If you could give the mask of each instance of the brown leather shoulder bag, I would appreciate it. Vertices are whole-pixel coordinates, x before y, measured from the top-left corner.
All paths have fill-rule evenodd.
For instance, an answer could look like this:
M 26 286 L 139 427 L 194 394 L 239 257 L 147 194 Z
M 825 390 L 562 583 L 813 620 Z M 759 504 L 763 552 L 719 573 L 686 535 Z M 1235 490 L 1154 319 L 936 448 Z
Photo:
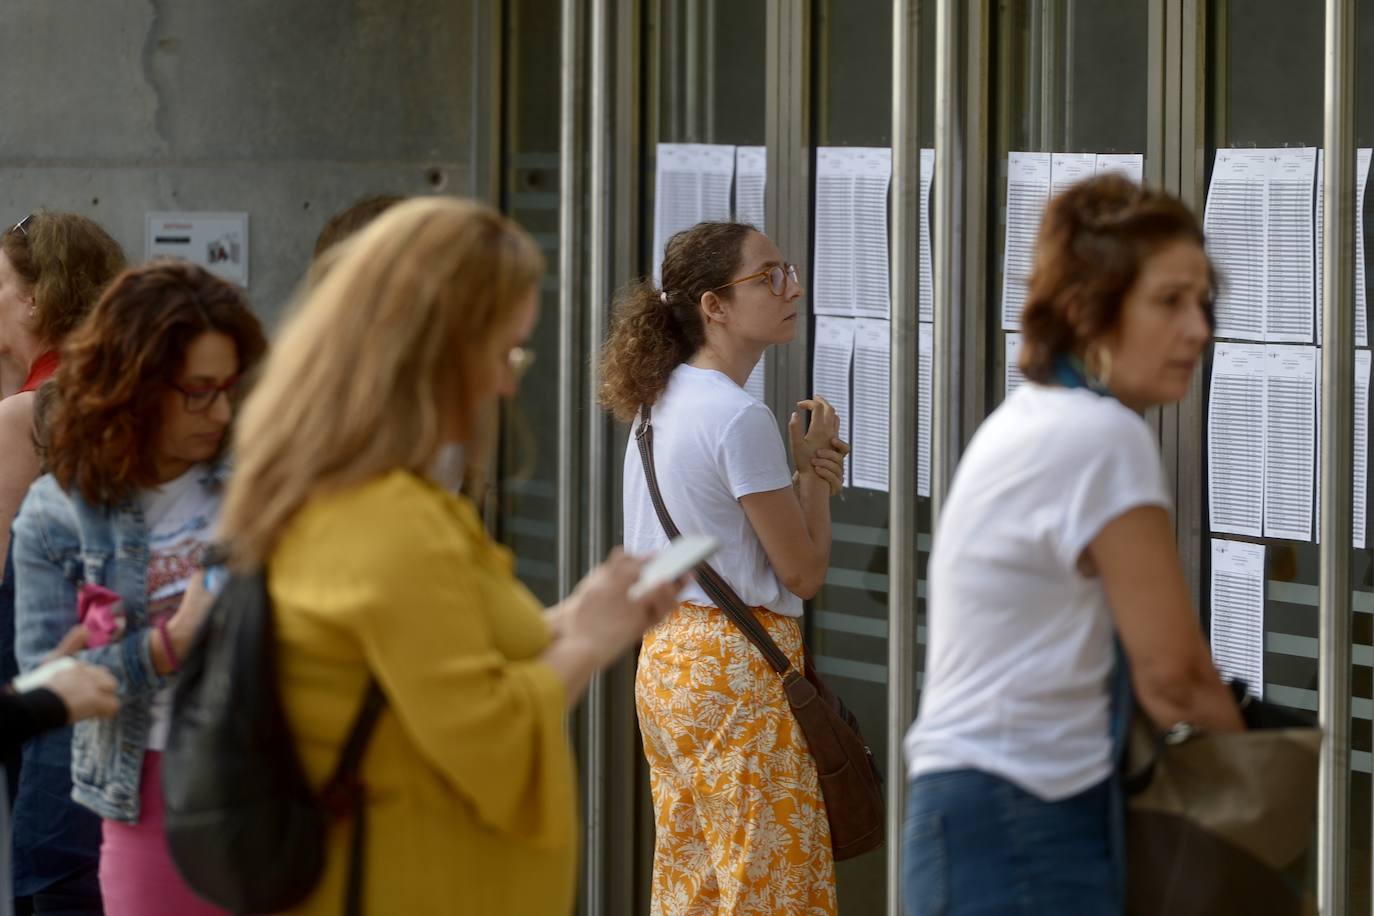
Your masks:
M 732 588 L 707 562 L 696 568 L 697 579 L 705 591 L 760 652 L 782 680 L 787 700 L 815 761 L 830 828 L 833 855 L 836 860 L 848 859 L 882 846 L 885 833 L 884 801 L 880 773 L 854 716 L 809 663 L 799 672 Z M 671 541 L 680 534 L 667 509 L 659 488 L 654 463 L 651 409 L 643 406 L 636 436 L 648 490 L 663 529 Z

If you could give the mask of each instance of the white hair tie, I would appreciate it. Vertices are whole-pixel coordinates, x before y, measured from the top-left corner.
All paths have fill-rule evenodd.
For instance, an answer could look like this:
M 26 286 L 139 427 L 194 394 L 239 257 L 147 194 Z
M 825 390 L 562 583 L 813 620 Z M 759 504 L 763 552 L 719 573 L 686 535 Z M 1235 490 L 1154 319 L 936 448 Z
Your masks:
M 660 291 L 660 299 L 663 305 L 668 305 L 669 298 L 666 290 L 662 290 L 664 291 Z

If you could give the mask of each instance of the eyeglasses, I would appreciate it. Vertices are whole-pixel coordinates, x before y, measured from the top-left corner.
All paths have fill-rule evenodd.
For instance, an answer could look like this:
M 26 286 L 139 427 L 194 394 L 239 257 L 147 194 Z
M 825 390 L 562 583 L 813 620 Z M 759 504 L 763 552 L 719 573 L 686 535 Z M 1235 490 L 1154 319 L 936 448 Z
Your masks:
M 757 279 L 766 277 L 769 288 L 773 295 L 782 296 L 786 289 L 787 280 L 799 285 L 797 269 L 794 264 L 775 265 L 750 275 L 729 282 L 715 289 L 723 289 L 748 282 Z
M 200 385 L 192 387 L 186 387 L 173 383 L 168 383 L 169 387 L 182 395 L 185 409 L 190 414 L 202 414 L 210 411 L 221 394 L 227 398 L 231 406 L 237 403 L 241 378 L 237 376 L 220 385 Z
M 27 226 L 34 217 L 34 214 L 29 214 L 13 226 L 10 231 L 27 236 Z
M 509 368 L 517 381 L 522 378 L 535 360 L 536 354 L 532 349 L 521 347 L 514 347 L 509 350 L 507 357 Z

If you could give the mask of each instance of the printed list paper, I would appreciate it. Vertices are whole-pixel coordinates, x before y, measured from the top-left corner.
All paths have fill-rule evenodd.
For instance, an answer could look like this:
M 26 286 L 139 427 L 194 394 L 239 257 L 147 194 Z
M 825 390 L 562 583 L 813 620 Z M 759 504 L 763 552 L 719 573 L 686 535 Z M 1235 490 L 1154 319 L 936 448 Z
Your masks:
M 1315 447 L 1317 349 L 1311 346 L 1289 345 L 1270 345 L 1265 348 L 1264 505 L 1264 537 L 1312 541 L 1312 524 Z
M 917 471 L 918 497 L 930 497 L 931 490 L 933 350 L 933 324 L 921 322 L 918 326 L 918 442 Z
M 731 195 L 735 166 L 735 147 L 728 145 L 696 144 L 659 144 L 656 148 L 654 239 L 654 282 L 661 285 L 661 266 L 667 242 L 678 232 L 705 220 L 728 220 L 731 216 Z
M 933 263 L 931 225 L 931 192 L 933 184 L 935 154 L 933 149 L 922 149 L 920 153 L 920 170 L 919 179 L 920 191 L 919 214 L 919 279 L 918 320 L 922 322 L 933 322 Z
M 1368 417 L 1371 374 L 1371 354 L 1369 350 L 1357 350 L 1355 354 L 1354 454 L 1353 505 L 1353 544 L 1356 549 L 1365 549 L 1367 532 L 1367 508 L 1369 441 Z
M 1368 300 L 1365 264 L 1364 204 L 1373 152 L 1372 148 L 1358 148 L 1356 163 L 1355 268 L 1355 323 L 1356 347 L 1369 346 L 1368 327 Z M 1314 218 L 1314 255 L 1316 330 L 1318 345 L 1322 343 L 1324 316 L 1322 308 L 1324 257 L 1323 229 L 1324 223 L 1324 150 L 1317 150 L 1316 182 L 1316 202 Z
M 1019 330 L 1021 313 L 1033 264 L 1034 244 L 1040 221 L 1049 197 L 1052 172 L 1052 155 L 1047 153 L 1010 152 L 1008 162 L 1008 181 L 1003 269 L 1002 329 Z
M 1097 156 L 1093 153 L 1053 153 L 1051 171 L 1051 197 L 1057 196 L 1065 190 L 1080 181 L 1095 175 L 1097 170 Z
M 765 214 L 766 170 L 767 166 L 766 146 L 741 146 L 736 148 L 735 182 L 736 186 L 735 221 L 750 224 L 766 235 Z
M 1265 253 L 1267 268 L 1265 304 L 1265 337 L 1266 341 L 1312 343 L 1314 330 L 1313 263 L 1313 209 L 1316 150 L 1312 148 L 1272 150 L 1270 159 L 1266 199 L 1266 240 Z
M 767 357 L 767 350 L 761 356 L 745 385 L 745 391 L 761 402 L 765 402 L 765 388 Z
M 891 148 L 825 147 L 817 150 L 816 213 L 813 301 L 816 315 L 882 318 L 890 318 L 890 274 L 888 230 L 888 196 L 891 174 Z
M 891 337 L 890 322 L 878 319 L 858 319 L 855 332 L 852 406 L 852 454 L 849 461 L 853 486 L 886 492 L 889 488 L 890 370 Z
M 1270 164 L 1267 150 L 1217 150 L 1204 216 L 1204 227 L 1208 252 L 1220 275 L 1225 278 L 1218 295 L 1215 307 L 1217 336 L 1262 342 L 1265 330 L 1265 192 Z
M 815 337 L 813 349 L 812 391 L 832 404 L 839 417 L 839 435 L 844 441 L 852 443 L 850 427 L 851 411 L 850 374 L 855 342 L 855 322 L 851 319 L 828 316 L 817 316 L 815 324 Z M 853 475 L 852 462 L 846 462 L 848 477 Z
M 1212 569 L 1210 589 L 1212 655 L 1219 674 L 1225 679 L 1242 679 L 1253 696 L 1261 697 L 1263 689 L 1263 670 L 1264 546 L 1260 545 L 1214 538 L 1212 542 Z
M 1021 334 L 1017 332 L 1010 332 L 1005 335 L 1005 355 L 1004 359 L 1005 367 L 1004 399 L 1009 396 L 1026 381 L 1020 368 L 1019 363 L 1022 340 Z
M 1215 348 L 1208 404 L 1208 494 L 1211 531 L 1258 537 L 1262 534 L 1265 452 L 1262 431 L 1266 428 L 1264 408 L 1265 380 L 1265 350 L 1264 346 L 1218 342 Z
M 1143 183 L 1143 155 L 1138 153 L 1112 154 L 1101 153 L 1096 155 L 1096 174 L 1100 175 L 1109 173 L 1120 174 L 1138 183 Z

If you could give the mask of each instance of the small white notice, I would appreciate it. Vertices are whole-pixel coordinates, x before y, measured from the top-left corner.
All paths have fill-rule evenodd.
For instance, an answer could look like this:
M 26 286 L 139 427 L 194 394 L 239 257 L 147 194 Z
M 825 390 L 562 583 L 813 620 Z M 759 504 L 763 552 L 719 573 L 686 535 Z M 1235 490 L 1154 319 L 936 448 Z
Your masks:
M 1312 521 L 1315 447 L 1317 352 L 1316 347 L 1297 345 L 1270 345 L 1265 348 L 1264 507 L 1264 537 L 1312 541 Z
M 1222 678 L 1244 680 L 1250 692 L 1259 698 L 1263 691 L 1263 671 L 1264 545 L 1213 538 L 1211 543 L 1212 565 L 1210 591 L 1212 656 Z
M 172 257 L 198 264 L 224 279 L 244 287 L 248 285 L 249 251 L 248 216 L 247 212 L 147 212 L 145 218 L 145 258 Z
M 931 481 L 933 378 L 933 324 L 923 322 L 918 325 L 918 440 L 917 481 L 918 497 L 929 497 L 931 493 Z
M 1005 366 L 1004 399 L 1008 397 L 1025 382 L 1025 377 L 1020 368 L 1019 360 L 1022 343 L 1022 335 L 1017 332 L 1009 332 L 1005 334 L 1005 354 L 1004 358 Z
M 1052 157 L 1050 153 L 1009 152 L 1003 269 L 1002 328 L 1019 331 L 1021 313 L 1033 264 L 1035 241 L 1042 215 L 1050 195 L 1052 168 Z
M 920 227 L 918 245 L 919 259 L 918 321 L 933 322 L 933 256 L 931 230 L 931 195 L 935 164 L 935 153 L 933 149 L 926 148 L 920 151 L 919 193 L 920 199 L 918 210 Z
M 1215 347 L 1212 376 L 1208 402 L 1208 490 L 1211 531 L 1258 537 L 1262 536 L 1265 446 L 1263 432 L 1267 427 L 1265 420 L 1265 349 L 1263 345 L 1219 343 Z
M 761 403 L 765 401 L 765 392 L 767 357 L 767 351 L 765 351 L 754 368 L 746 383 L 744 390 Z
M 767 163 L 766 146 L 738 146 L 736 150 L 735 183 L 735 221 L 752 225 L 762 233 L 766 234 L 765 215 L 765 200 Z
M 826 316 L 817 316 L 815 326 L 815 337 L 813 350 L 812 383 L 813 393 L 827 400 L 835 409 L 839 417 L 839 435 L 845 442 L 852 442 L 850 430 L 851 408 L 850 402 L 851 396 L 850 377 L 855 338 L 855 321 L 851 319 Z M 848 474 L 852 476 L 852 462 L 848 462 Z
M 890 321 L 878 319 L 860 319 L 856 322 L 852 406 L 853 453 L 850 460 L 852 486 L 887 492 L 889 488 L 890 368 L 891 338 Z

